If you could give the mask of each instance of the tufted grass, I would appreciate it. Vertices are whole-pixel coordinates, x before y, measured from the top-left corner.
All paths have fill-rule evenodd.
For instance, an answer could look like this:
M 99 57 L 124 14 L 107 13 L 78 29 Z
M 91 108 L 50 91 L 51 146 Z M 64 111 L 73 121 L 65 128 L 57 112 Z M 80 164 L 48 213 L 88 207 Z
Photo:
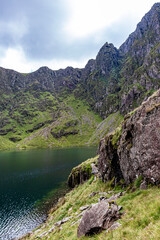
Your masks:
M 80 240 L 92 239 L 95 240 L 149 240 L 158 240 L 160 236 L 160 189 L 157 187 L 150 187 L 150 189 L 144 190 L 137 189 L 133 192 L 130 190 L 117 200 L 117 204 L 122 206 L 124 213 L 122 217 L 118 222 L 122 224 L 119 228 L 113 231 L 106 234 L 105 231 L 101 232 L 100 234 L 89 237 L 81 237 Z M 48 231 L 52 227 L 54 223 L 66 217 L 70 216 L 74 217 L 69 221 L 62 225 L 62 230 L 57 229 L 41 239 L 64 240 L 77 240 L 77 229 L 79 222 L 71 227 L 71 223 L 78 220 L 76 217 L 80 212 L 79 208 L 82 206 L 97 202 L 99 195 L 95 195 L 93 198 L 88 196 L 93 192 L 106 192 L 111 189 L 111 184 L 104 183 L 98 178 L 95 182 L 93 177 L 82 185 L 80 185 L 65 195 L 65 197 L 61 199 L 56 207 L 50 210 L 49 217 L 46 223 L 38 228 L 41 230 L 35 234 L 34 233 L 30 236 L 23 238 L 24 239 L 34 239 L 43 232 Z M 112 190 L 116 193 L 120 191 L 125 191 L 117 187 Z M 112 195 L 111 193 L 108 197 Z

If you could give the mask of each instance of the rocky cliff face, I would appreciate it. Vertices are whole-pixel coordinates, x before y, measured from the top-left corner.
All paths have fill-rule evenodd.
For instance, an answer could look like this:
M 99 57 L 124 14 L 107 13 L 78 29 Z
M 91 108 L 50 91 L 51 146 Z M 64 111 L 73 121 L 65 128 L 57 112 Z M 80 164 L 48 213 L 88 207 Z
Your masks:
M 160 33 L 160 4 L 156 3 L 152 8 L 142 19 L 142 20 L 137 26 L 136 30 L 132 33 L 121 47 L 117 49 L 111 44 L 106 43 L 100 50 L 95 60 L 90 61 L 82 71 L 82 79 L 80 82 L 79 96 L 83 97 L 89 101 L 93 109 L 99 113 L 104 119 L 110 114 L 119 110 L 123 115 L 141 104 L 143 100 L 146 100 L 154 91 L 159 89 L 160 85 L 160 44 L 159 31 Z
M 138 61 L 142 63 L 141 59 L 144 59 L 146 55 L 150 52 L 151 49 L 154 45 L 155 44 L 160 41 L 160 5 L 159 3 L 155 3 L 149 12 L 144 16 L 139 24 L 138 24 L 136 29 L 128 38 L 122 45 L 119 49 L 122 55 L 129 54 L 133 57 L 137 58 Z M 138 42 L 139 44 L 141 40 L 141 44 L 139 46 Z
M 119 181 L 120 179 L 124 179 L 126 184 L 128 184 L 132 182 L 141 176 L 147 183 L 159 184 L 160 182 L 159 171 L 160 173 L 160 90 L 155 93 L 137 109 L 132 113 L 131 113 L 126 116 L 121 128 L 117 129 L 114 133 L 108 135 L 100 141 L 99 152 L 98 167 L 101 174 L 102 179 L 105 181 L 111 180 L 114 176 L 116 181 Z
M 51 91 L 58 92 L 65 89 L 73 90 L 77 84 L 81 76 L 82 69 L 75 69 L 71 67 L 67 67 L 66 69 L 62 69 L 55 71 L 52 70 L 47 67 L 42 67 L 36 71 L 29 74 L 23 74 L 16 72 L 17 71 L 1 68 L 0 69 L 0 84 L 2 85 L 1 92 L 6 93 L 15 93 L 21 90 L 21 91 L 34 90 Z
M 146 99 L 146 93 L 151 93 L 153 89 L 156 90 L 160 87 L 160 76 L 159 74 L 160 70 L 159 66 L 160 56 L 159 51 L 160 53 L 160 4 L 156 3 L 148 13 L 143 17 L 141 22 L 137 26 L 136 30 L 129 36 L 125 43 L 121 46 L 119 50 L 123 57 L 123 65 L 120 72 L 122 82 L 127 83 L 122 85 L 121 86 L 121 102 L 120 106 L 121 112 L 126 112 L 132 109 L 142 102 L 142 100 Z

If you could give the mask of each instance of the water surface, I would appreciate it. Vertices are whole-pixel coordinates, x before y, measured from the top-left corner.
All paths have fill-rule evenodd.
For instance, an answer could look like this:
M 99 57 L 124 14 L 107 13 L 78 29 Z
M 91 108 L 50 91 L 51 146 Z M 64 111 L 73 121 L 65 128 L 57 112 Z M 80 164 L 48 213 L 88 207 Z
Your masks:
M 82 147 L 80 148 L 57 149 L 53 150 L 38 150 L 15 152 L 8 152 L 0 153 L 0 240 L 8 240 L 16 237 L 21 236 L 37 227 L 40 224 L 46 219 L 46 210 L 38 205 L 38 201 L 45 197 L 50 191 L 60 188 L 61 184 L 66 180 L 72 168 L 88 158 L 95 156 L 96 152 L 96 147 Z

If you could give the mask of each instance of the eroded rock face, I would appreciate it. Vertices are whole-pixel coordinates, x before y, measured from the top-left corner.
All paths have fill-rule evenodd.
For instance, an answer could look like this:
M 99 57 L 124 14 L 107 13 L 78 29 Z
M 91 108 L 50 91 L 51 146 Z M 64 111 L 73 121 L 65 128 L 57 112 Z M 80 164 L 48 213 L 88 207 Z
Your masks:
M 113 138 L 114 134 L 111 134 L 102 139 L 100 144 L 99 151 L 100 156 L 98 160 L 98 167 L 100 171 L 103 180 L 112 180 L 114 172 L 114 177 L 118 180 L 118 173 L 121 172 L 126 184 L 130 183 L 140 176 L 148 183 L 160 184 L 160 90 L 159 90 L 154 94 L 145 102 L 132 114 L 127 116 L 123 123 L 121 133 L 119 139 L 115 145 Z M 117 169 L 114 168 L 116 163 Z
M 155 96 L 153 96 L 143 103 L 141 107 L 123 124 L 123 128 L 121 137 L 119 143 L 118 153 L 121 169 L 126 183 L 129 183 L 138 176 L 142 175 L 147 181 L 154 183 L 158 183 L 160 180 L 160 89 Z
M 113 133 L 109 133 L 105 138 L 100 141 L 99 148 L 99 153 L 100 153 L 98 161 L 98 168 L 102 177 L 103 182 L 104 181 L 108 181 L 115 177 L 116 181 L 116 182 L 120 181 L 123 177 L 120 167 L 119 158 L 117 153 L 117 149 L 112 145 L 112 141 L 111 140 L 113 136 Z M 104 160 L 105 158 L 105 162 Z
M 120 216 L 120 214 L 118 210 L 118 206 L 115 204 L 111 204 L 111 205 L 106 201 L 101 201 L 101 202 L 94 205 L 90 210 L 86 211 L 82 218 L 82 219 L 78 227 L 77 235 L 78 237 L 91 235 L 99 232 L 110 227 L 114 221 L 118 219 Z

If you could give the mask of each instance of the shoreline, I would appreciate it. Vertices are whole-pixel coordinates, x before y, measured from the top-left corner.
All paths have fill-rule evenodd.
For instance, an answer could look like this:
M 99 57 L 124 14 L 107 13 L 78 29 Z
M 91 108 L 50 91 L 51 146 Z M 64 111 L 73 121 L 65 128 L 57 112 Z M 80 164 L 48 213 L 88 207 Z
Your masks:
M 46 219 L 39 225 L 31 231 L 19 237 L 17 237 L 10 240 L 22 240 L 26 237 L 29 237 L 35 230 L 36 229 L 40 227 L 40 226 L 45 224 L 47 221 L 49 217 L 50 212 L 54 210 L 52 209 L 55 209 L 61 199 L 63 199 L 67 193 L 69 193 L 72 189 L 67 186 L 67 182 L 64 182 L 66 183 L 62 183 L 66 185 L 66 188 L 62 189 L 61 190 L 63 191 L 58 191 L 61 189 L 57 189 L 55 192 L 59 194 L 59 197 L 55 196 L 56 199 L 53 198 L 55 197 L 50 197 L 53 199 L 49 199 L 53 202 L 48 204 L 50 205 L 51 203 L 51 207 L 49 207 L 46 213 Z M 42 201 L 40 204 L 45 204 L 47 203 L 43 203 L 43 201 L 43 199 L 41 199 L 40 202 Z M 46 201 L 48 202 L 48 199 L 46 195 L 45 200 Z
M 48 148 L 26 148 L 22 149 L 18 148 L 4 149 L 0 149 L 0 153 L 13 152 L 21 152 L 34 151 L 53 150 L 61 150 L 73 148 L 88 148 L 97 147 L 98 149 L 98 145 L 97 144 L 93 144 L 89 145 L 85 144 L 87 145 L 77 145 L 63 146 L 59 146 L 55 147 L 57 146 L 50 148 L 52 147 Z

